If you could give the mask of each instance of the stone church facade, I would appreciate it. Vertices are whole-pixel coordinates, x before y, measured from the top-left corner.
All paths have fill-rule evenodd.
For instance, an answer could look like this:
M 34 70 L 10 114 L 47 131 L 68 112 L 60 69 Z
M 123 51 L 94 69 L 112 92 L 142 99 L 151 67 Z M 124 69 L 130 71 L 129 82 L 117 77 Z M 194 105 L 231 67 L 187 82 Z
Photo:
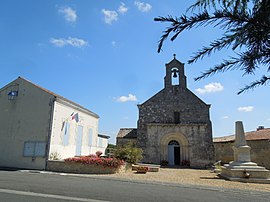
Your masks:
M 168 161 L 169 165 L 181 165 L 190 164 L 191 167 L 198 168 L 205 167 L 214 162 L 214 150 L 212 138 L 212 127 L 209 115 L 209 111 L 210 105 L 206 104 L 188 89 L 186 85 L 186 77 L 184 73 L 184 64 L 180 62 L 175 58 L 166 65 L 166 75 L 164 79 L 165 87 L 159 92 L 143 103 L 138 105 L 139 113 L 139 118 L 137 124 L 137 129 L 120 129 L 117 138 L 117 144 L 122 145 L 129 141 L 135 141 L 139 147 L 143 148 L 144 156 L 143 161 L 147 163 L 154 163 L 158 164 L 163 161 Z

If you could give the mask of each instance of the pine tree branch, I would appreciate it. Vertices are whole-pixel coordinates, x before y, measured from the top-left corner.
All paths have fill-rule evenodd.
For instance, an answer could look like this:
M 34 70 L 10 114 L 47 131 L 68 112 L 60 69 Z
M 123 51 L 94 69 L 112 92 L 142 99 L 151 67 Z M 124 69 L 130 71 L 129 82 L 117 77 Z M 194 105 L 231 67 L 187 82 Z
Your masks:
M 259 3 L 261 1 L 259 0 L 197 0 L 197 2 L 189 7 L 187 10 L 191 10 L 192 11 L 196 9 L 196 8 L 205 10 L 208 8 L 212 8 L 217 9 L 217 7 L 223 7 L 227 9 L 231 9 L 235 12 L 242 11 L 240 12 L 244 12 L 246 11 L 248 7 L 247 6 L 249 2 L 253 2 L 255 5 Z
M 235 41 L 236 36 L 234 35 L 230 35 L 223 37 L 219 39 L 215 40 L 214 41 L 210 43 L 209 47 L 204 47 L 197 52 L 195 54 L 189 61 L 188 59 L 188 64 L 191 64 L 195 62 L 199 59 L 203 59 L 206 55 L 209 56 L 213 53 L 212 52 L 218 51 L 222 49 L 231 45 L 233 41 Z
M 249 22 L 249 20 L 248 16 L 244 15 L 235 15 L 227 10 L 221 11 L 217 10 L 213 15 L 209 15 L 206 11 L 202 13 L 198 14 L 193 15 L 195 16 L 187 17 L 186 15 L 182 15 L 182 16 L 178 18 L 174 18 L 171 16 L 154 18 L 155 21 L 162 22 L 169 22 L 172 24 L 168 27 L 167 27 L 160 39 L 159 42 L 158 48 L 158 52 L 160 52 L 162 48 L 164 42 L 168 37 L 171 33 L 176 33 L 171 37 L 171 41 L 175 40 L 176 37 L 185 30 L 188 30 L 193 28 L 194 27 L 202 26 L 206 26 L 210 24 L 213 24 L 217 22 L 216 26 L 221 25 L 227 22 L 226 26 L 223 26 L 224 29 L 227 26 L 236 26 L 241 25 L 244 23 Z
M 220 72 L 224 72 L 230 69 L 235 68 L 236 64 L 240 62 L 236 60 L 230 60 L 232 61 L 226 60 L 225 61 L 218 65 L 214 66 L 214 67 L 209 69 L 205 72 L 201 74 L 202 75 L 193 79 L 196 81 L 197 81 L 208 77 Z
M 244 88 L 240 89 L 241 90 L 237 93 L 238 95 L 242 93 L 253 89 L 259 86 L 265 85 L 270 81 L 270 77 L 269 76 L 265 76 L 265 74 L 261 79 L 253 82 L 249 85 L 246 85 Z
M 158 52 L 160 52 L 164 42 L 169 36 L 171 41 L 173 41 L 184 31 L 201 26 L 205 27 L 211 25 L 215 27 L 218 26 L 220 29 L 225 30 L 222 37 L 213 41 L 208 45 L 198 50 L 188 62 L 189 64 L 195 62 L 199 59 L 203 59 L 205 56 L 209 56 L 213 53 L 229 47 L 234 51 L 243 51 L 238 54 L 238 57 L 226 60 L 203 73 L 194 80 L 199 80 L 220 72 L 224 72 L 228 70 L 238 69 L 244 72 L 244 74 L 253 74 L 258 67 L 259 69 L 262 65 L 268 67 L 267 71 L 270 72 L 270 0 L 199 0 L 189 8 L 201 7 L 204 11 L 198 14 L 192 14 L 191 16 L 183 15 L 179 18 L 170 16 L 155 18 L 155 21 L 166 22 L 172 23 L 167 27 L 159 41 Z M 254 82 L 242 89 L 239 94 L 245 91 L 267 83 L 269 81 L 269 77 L 264 76 L 261 80 Z M 248 3 L 253 3 L 253 8 L 247 7 Z M 211 9 L 207 10 L 207 6 L 214 8 L 214 13 Z

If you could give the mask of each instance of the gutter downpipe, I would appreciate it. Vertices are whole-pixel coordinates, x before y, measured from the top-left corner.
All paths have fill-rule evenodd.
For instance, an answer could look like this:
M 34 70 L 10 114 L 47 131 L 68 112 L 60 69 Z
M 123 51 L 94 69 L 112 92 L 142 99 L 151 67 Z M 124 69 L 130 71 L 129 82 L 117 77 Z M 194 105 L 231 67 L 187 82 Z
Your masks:
M 51 107 L 50 114 L 49 123 L 48 136 L 46 148 L 46 155 L 45 170 L 47 170 L 48 162 L 49 158 L 50 144 L 52 130 L 53 120 L 54 108 L 54 104 L 56 100 L 56 99 L 55 95 L 54 98 L 50 98 L 50 100 L 49 104 Z

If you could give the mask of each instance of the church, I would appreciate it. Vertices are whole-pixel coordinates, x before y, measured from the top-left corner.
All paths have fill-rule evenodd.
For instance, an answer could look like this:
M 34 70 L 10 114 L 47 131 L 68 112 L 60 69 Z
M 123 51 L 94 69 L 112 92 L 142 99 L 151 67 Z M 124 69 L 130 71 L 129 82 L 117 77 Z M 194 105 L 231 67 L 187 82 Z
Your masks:
M 209 113 L 210 105 L 205 103 L 187 88 L 186 77 L 184 71 L 184 64 L 177 60 L 174 55 L 173 60 L 166 64 L 166 74 L 164 80 L 164 88 L 156 94 L 143 103 L 138 105 L 139 113 L 139 118 L 137 122 L 137 129 L 133 128 L 121 128 L 117 136 L 117 145 L 123 145 L 130 141 L 134 142 L 139 147 L 143 149 L 143 162 L 159 164 L 162 162 L 168 162 L 169 165 L 189 166 L 195 168 L 204 168 L 210 165 L 214 162 L 214 150 L 212 136 L 212 127 Z

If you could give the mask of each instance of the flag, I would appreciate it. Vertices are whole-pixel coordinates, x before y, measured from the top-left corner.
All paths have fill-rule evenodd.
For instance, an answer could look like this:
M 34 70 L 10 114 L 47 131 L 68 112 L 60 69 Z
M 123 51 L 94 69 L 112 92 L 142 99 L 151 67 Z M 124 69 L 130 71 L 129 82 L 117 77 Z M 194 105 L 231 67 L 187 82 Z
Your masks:
M 79 116 L 77 112 L 76 115 L 75 113 L 72 117 L 72 121 L 74 119 L 78 124 L 79 120 Z
M 65 121 L 63 121 L 62 124 L 61 131 L 62 131 L 65 125 Z

